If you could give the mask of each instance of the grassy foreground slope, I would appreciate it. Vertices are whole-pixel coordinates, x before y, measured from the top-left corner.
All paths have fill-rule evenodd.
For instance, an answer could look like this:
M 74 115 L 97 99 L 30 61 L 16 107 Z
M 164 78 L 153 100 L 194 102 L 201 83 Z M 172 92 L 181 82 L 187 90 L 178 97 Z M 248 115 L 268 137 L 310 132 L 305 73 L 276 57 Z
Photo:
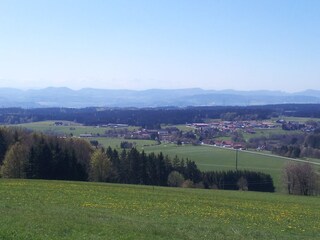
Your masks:
M 75 182 L 28 180 L 6 180 L 0 179 L 0 239 L 320 239 L 320 203 L 319 198 L 290 196 L 276 194 L 192 189 L 162 188 L 158 187 Z

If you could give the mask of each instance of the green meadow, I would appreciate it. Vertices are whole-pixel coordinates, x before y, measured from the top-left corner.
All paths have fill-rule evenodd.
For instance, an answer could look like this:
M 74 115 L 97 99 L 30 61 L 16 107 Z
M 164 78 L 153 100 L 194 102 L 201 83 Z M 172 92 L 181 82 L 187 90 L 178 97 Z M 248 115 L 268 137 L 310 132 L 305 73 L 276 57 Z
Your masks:
M 282 129 L 280 128 L 282 127 L 276 127 L 278 128 L 264 129 L 256 129 L 256 133 L 252 134 L 244 132 L 242 133 L 245 140 L 247 141 L 251 138 L 268 137 L 272 136 L 273 135 L 286 135 L 301 134 L 301 131 L 297 130 L 293 131 L 286 131 Z
M 122 141 L 127 141 L 135 144 L 135 147 L 140 150 L 141 149 L 145 148 L 146 146 L 150 146 L 157 145 L 157 142 L 152 140 L 134 140 L 119 138 L 105 138 L 101 137 L 97 138 L 96 137 L 88 140 L 97 140 L 102 146 L 106 148 L 110 146 L 110 147 L 119 150 L 117 151 L 121 151 L 120 145 Z
M 175 188 L 97 183 L 31 180 L 8 180 L 0 179 L 0 239 L 57 239 L 152 239 L 267 239 L 320 239 L 320 206 L 318 197 L 289 196 L 280 194 L 232 191 Z
M 176 155 L 181 158 L 188 158 L 195 161 L 200 170 L 206 171 L 217 170 L 236 170 L 236 151 L 231 149 L 208 146 L 197 146 L 187 145 L 179 146 L 172 144 L 162 144 L 158 146 L 143 147 L 147 153 L 152 152 L 161 152 L 173 158 Z M 238 151 L 238 162 L 237 166 L 239 170 L 247 170 L 258 171 L 270 174 L 272 177 L 277 191 L 282 191 L 282 185 L 281 181 L 282 169 L 287 161 L 277 156 L 270 156 L 260 155 L 254 152 Z
M 272 120 L 282 119 L 286 121 L 292 121 L 304 123 L 308 121 L 318 121 L 320 120 L 319 118 L 315 118 L 299 117 L 294 117 L 282 116 L 276 119 L 274 119 Z
M 92 134 L 94 135 L 99 134 L 103 134 L 108 130 L 114 130 L 114 128 L 108 127 L 107 127 L 85 126 L 80 124 L 74 123 L 74 122 L 62 121 L 65 125 L 59 126 L 61 125 L 55 125 L 55 121 L 43 121 L 39 122 L 35 122 L 23 124 L 11 125 L 7 125 L 10 126 L 17 127 L 26 128 L 30 130 L 39 132 L 55 134 L 60 135 L 71 135 L 78 137 L 82 134 Z M 135 129 L 138 129 L 139 127 L 130 126 L 126 128 L 131 131 Z M 119 130 L 124 128 L 118 128 Z

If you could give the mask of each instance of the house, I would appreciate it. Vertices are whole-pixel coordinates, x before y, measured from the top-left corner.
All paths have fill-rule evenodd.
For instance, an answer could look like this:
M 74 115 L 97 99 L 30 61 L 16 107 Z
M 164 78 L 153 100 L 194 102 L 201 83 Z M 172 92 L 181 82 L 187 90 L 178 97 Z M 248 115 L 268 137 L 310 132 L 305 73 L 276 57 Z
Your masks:
M 222 141 L 222 143 L 223 147 L 230 148 L 232 148 L 234 144 L 233 142 L 228 140 L 226 140 Z
M 232 141 L 228 140 L 224 140 L 222 141 L 215 141 L 214 147 L 215 146 L 228 148 L 232 148 L 234 144 Z
M 240 143 L 237 143 L 233 145 L 233 148 L 236 149 L 242 150 L 246 149 L 245 145 L 244 145 Z

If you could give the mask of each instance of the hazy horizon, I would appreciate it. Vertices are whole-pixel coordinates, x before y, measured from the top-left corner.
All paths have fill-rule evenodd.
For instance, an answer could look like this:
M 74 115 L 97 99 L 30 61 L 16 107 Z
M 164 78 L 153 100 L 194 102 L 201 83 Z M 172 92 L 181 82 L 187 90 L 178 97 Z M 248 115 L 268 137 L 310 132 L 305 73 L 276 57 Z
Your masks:
M 84 0 L 72 1 L 68 0 L 46 1 L 37 0 L 23 1 L 2 0 L 0 4 L 1 13 L 0 20 L 1 37 L 0 42 L 0 87 L 24 89 L 42 89 L 48 87 L 66 87 L 76 90 L 84 88 L 144 90 L 151 89 L 174 89 L 197 88 L 219 91 L 229 89 L 240 91 L 265 90 L 293 93 L 311 89 L 320 89 L 320 14 L 320 2 L 315 0 L 301 1 L 286 0 L 280 1 L 227 0 L 223 1 L 214 0 L 206 1 L 177 0 L 149 1 L 145 0 L 93 1 Z
M 275 90 L 261 89 L 251 90 L 223 89 L 207 89 L 198 87 L 182 88 L 158 88 L 138 89 L 118 88 L 99 88 L 89 87 L 75 88 L 63 86 L 49 86 L 37 88 L 29 88 L 9 87 L 1 87 L 0 85 L 0 89 L 13 89 L 17 90 L 26 91 L 39 90 L 39 91 L 47 89 L 69 89 L 73 91 L 78 91 L 86 89 L 103 90 L 119 91 L 123 90 L 134 91 L 139 91 L 160 90 L 167 90 L 171 91 L 188 90 L 197 89 L 205 91 L 228 92 L 228 91 L 241 92 L 272 92 L 287 93 L 289 94 L 302 92 L 309 91 L 320 91 L 320 89 L 304 89 L 297 91 L 291 91 L 291 92 L 283 90 Z

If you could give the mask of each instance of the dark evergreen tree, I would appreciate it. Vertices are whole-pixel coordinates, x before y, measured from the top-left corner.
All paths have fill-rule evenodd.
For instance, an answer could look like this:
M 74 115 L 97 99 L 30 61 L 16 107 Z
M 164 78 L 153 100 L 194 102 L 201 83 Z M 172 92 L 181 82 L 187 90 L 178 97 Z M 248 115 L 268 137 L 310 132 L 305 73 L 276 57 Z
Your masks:
M 128 158 L 127 157 L 127 153 L 125 149 L 123 149 L 120 155 L 120 163 L 118 169 L 118 178 L 120 183 L 130 183 L 130 175 L 128 174 L 130 170 L 130 163 Z
M 6 143 L 5 132 L 1 130 L 0 131 L 0 166 L 2 163 L 8 147 L 7 141 Z
M 238 182 L 241 178 L 246 179 L 247 183 L 247 187 L 249 191 L 275 192 L 273 191 L 275 190 L 272 179 L 270 175 L 258 172 L 246 171 L 219 171 L 215 172 L 211 171 L 209 172 L 204 172 L 202 177 L 205 188 L 215 188 L 229 190 L 238 190 L 239 188 Z
M 158 168 L 157 159 L 154 153 L 150 153 L 147 158 L 148 165 L 147 166 L 147 170 L 151 186 L 152 185 L 158 185 L 158 173 L 157 166 Z
M 201 172 L 197 167 L 194 161 L 191 161 L 187 159 L 184 174 L 185 179 L 189 179 L 193 181 L 194 183 L 198 183 L 200 182 L 202 177 L 201 176 Z
M 150 185 L 151 183 L 150 177 L 148 175 L 148 165 L 149 163 L 146 155 L 144 151 L 142 151 L 141 155 L 140 153 L 141 163 L 141 181 L 143 184 Z

